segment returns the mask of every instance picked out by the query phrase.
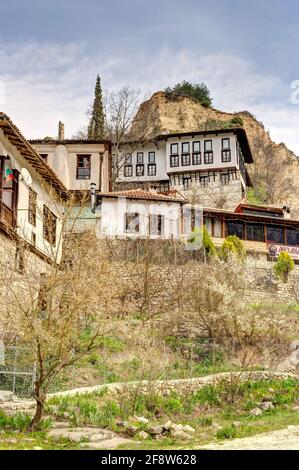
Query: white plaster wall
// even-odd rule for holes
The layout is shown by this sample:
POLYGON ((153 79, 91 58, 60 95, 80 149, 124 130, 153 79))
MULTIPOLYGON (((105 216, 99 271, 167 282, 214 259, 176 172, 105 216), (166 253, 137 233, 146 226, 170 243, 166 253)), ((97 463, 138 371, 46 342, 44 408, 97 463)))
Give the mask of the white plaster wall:
POLYGON ((170 138, 166 144, 166 163, 167 161, 166 169, 167 173, 175 173, 184 171, 185 172, 199 170, 212 170, 215 168, 232 168, 237 167, 236 148, 236 135, 228 133, 226 134, 220 134, 216 136, 212 134, 204 136, 184 137, 180 139, 176 138, 170 138), (192 165, 192 141, 201 141, 201 165, 192 165), (231 158, 231 162, 222 162, 221 156, 222 144, 222 138, 230 138, 231 158), (170 167, 170 147, 172 143, 178 143, 179 149, 179 161, 180 165, 177 167, 170 167), (184 143, 189 141, 190 151, 191 166, 181 166, 182 143, 184 143), (204 140, 212 140, 213 159, 213 163, 209 164, 204 163, 204 140))
POLYGON ((168 177, 166 169, 166 155, 165 157, 166 147, 165 142, 159 142, 156 147, 153 143, 144 146, 140 146, 132 152, 133 177, 124 177, 124 166, 121 167, 119 173, 117 180, 119 182, 131 182, 138 181, 142 182, 153 181, 168 180, 168 177), (147 173, 148 158, 148 154, 151 150, 155 152, 156 171, 156 176, 149 176, 147 173), (144 176, 136 176, 137 152, 143 152, 144 156, 144 176))
MULTIPOLYGON (((160 238, 179 238, 181 226, 181 207, 180 203, 173 202, 155 201, 132 200, 125 198, 103 198, 101 206, 99 209, 101 216, 101 232, 102 236, 113 237, 149 237, 149 214, 164 215, 164 236, 160 238), (125 233, 125 216, 126 212, 140 213, 140 232, 134 235, 125 233)), ((156 238, 156 236, 151 236, 151 238, 156 238)))
POLYGON ((44 144, 35 144, 34 147, 39 154, 48 154, 47 163, 54 171, 67 188, 71 190, 90 190, 90 183, 96 183, 96 189, 99 189, 100 175, 100 153, 103 154, 102 177, 102 191, 109 191, 109 153, 105 148, 104 144, 91 144, 87 143, 67 144, 46 143, 44 144), (77 154, 87 155, 91 155, 91 177, 88 179, 77 179, 77 154))
POLYGON ((43 179, 23 157, 17 149, 8 141, 4 135, 0 133, 0 152, 4 155, 9 155, 13 168, 21 172, 22 168, 26 168, 30 173, 32 180, 31 188, 37 193, 37 203, 36 226, 34 227, 28 222, 29 192, 29 188, 23 180, 21 175, 19 175, 19 188, 17 214, 17 234, 26 241, 32 244, 32 233, 36 234, 36 248, 44 254, 54 260, 60 262, 62 250, 61 229, 61 218, 63 211, 63 206, 59 200, 57 194, 45 183, 43 179), (56 237, 56 245, 52 246, 43 238, 43 207, 44 203, 57 217, 56 237))

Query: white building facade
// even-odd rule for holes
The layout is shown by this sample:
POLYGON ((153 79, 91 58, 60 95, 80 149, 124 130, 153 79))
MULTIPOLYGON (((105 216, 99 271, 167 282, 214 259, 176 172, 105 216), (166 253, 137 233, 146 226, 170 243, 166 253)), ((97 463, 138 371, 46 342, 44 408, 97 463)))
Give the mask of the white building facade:
POLYGON ((195 203, 200 203, 207 206, 235 207, 245 194, 250 181, 245 165, 253 162, 252 156, 245 130, 241 128, 212 131, 203 131, 184 133, 159 135, 154 141, 141 144, 130 153, 125 156, 123 164, 119 171, 117 182, 121 188, 126 189, 137 187, 154 188, 158 191, 177 190, 195 203))
POLYGON ((20 247, 20 242, 25 243, 30 250, 42 258, 59 263, 62 255, 61 224, 64 202, 71 195, 52 170, 47 166, 12 122, 7 115, 0 113, 0 225, 1 230, 15 240, 17 249, 20 247))

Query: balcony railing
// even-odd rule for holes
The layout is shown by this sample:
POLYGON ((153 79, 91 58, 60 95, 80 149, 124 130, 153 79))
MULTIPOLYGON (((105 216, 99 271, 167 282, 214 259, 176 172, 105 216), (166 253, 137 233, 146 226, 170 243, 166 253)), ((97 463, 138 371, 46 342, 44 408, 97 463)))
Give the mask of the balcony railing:
POLYGON ((8 207, 2 202, 0 200, 0 221, 6 225, 10 227, 13 227, 14 225, 14 215, 13 210, 8 207))

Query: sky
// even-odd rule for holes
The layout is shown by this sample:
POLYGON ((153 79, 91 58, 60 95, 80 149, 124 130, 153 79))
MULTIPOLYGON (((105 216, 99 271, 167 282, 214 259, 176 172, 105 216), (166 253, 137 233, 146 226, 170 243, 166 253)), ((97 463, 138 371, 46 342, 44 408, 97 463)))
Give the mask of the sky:
POLYGON ((140 90, 141 96, 148 97, 154 92, 183 80, 206 83, 213 99, 213 107, 229 112, 248 110, 264 123, 272 138, 277 142, 283 142, 299 156, 299 3, 294 0, 211 0, 41 0, 11 0, 1 3, 0 52, 0 110, 8 114, 27 138, 35 138, 57 135, 58 120, 65 122, 66 136, 71 137, 76 131, 86 125, 86 111, 92 101, 96 76, 100 74, 104 91, 115 91, 125 85, 140 90))

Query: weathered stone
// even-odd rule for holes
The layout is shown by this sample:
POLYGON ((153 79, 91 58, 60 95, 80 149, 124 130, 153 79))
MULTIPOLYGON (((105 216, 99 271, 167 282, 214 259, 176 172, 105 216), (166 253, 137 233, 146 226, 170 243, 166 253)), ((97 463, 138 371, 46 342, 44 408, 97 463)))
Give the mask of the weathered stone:
POLYGON ((215 422, 212 422, 211 427, 216 431, 222 429, 222 425, 221 427, 218 423, 215 422))
POLYGON ((125 429, 126 429, 126 433, 130 436, 132 437, 138 432, 138 428, 136 426, 129 424, 128 424, 125 429))
POLYGON ((263 402, 273 402, 275 400, 273 396, 263 396, 262 401, 263 402))
POLYGON ((262 415, 262 410, 259 408, 255 408, 251 410, 250 413, 251 416, 255 416, 256 417, 262 415))
POLYGON ((274 406, 272 402, 271 401, 268 401, 261 403, 259 406, 260 409, 264 411, 266 411, 274 409, 274 406))
POLYGON ((289 346, 289 348, 291 351, 295 351, 295 350, 299 349, 299 340, 295 340, 291 342, 289 346))
POLYGON ((163 425, 163 429, 166 431, 169 431, 171 428, 173 424, 170 420, 168 421, 163 425))
POLYGON ((159 425, 155 425, 157 426, 151 426, 148 431, 151 435, 155 435, 162 434, 163 432, 163 426, 159 425))
POLYGON ((171 434, 172 437, 178 440, 189 440, 190 438, 190 436, 185 432, 181 430, 174 430, 171 434))
POLYGON ((147 432, 143 431, 141 431, 138 433, 138 437, 143 440, 145 440, 150 436, 147 432))
POLYGON ((189 425, 184 425, 182 429, 184 432, 190 433, 194 433, 195 431, 195 429, 189 425))

